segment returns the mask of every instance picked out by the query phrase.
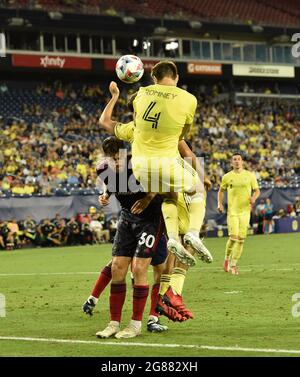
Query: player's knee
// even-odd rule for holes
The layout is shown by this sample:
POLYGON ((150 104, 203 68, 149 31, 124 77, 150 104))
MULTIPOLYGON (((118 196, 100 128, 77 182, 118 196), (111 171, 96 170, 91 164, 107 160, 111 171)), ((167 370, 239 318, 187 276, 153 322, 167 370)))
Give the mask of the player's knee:
POLYGON ((146 275, 147 275, 147 267, 149 266, 142 263, 136 263, 134 267, 132 272, 134 276, 135 280, 139 280, 140 279, 146 275))
POLYGON ((117 261, 113 261, 111 269, 112 271, 112 276, 114 281, 120 281, 124 280, 127 272, 127 265, 118 260, 117 261))

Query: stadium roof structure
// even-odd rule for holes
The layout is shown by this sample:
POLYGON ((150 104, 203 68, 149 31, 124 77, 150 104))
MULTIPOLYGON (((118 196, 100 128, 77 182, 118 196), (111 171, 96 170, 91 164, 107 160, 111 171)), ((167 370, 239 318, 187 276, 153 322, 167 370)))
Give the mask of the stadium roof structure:
POLYGON ((258 24, 251 20, 245 21, 233 21, 228 19, 218 20, 212 17, 200 17, 196 19, 183 17, 178 18, 165 15, 161 17, 147 17, 145 14, 137 16, 133 16, 123 12, 110 16, 100 12, 81 14, 74 12, 65 12, 61 10, 24 9, 2 8, 0 4, 1 11, 0 14, 0 27, 7 29, 23 29, 37 31, 48 31, 77 33, 80 30, 90 33, 106 35, 118 35, 135 36, 138 34, 145 36, 157 36, 163 21, 164 33, 165 36, 190 37, 206 37, 218 39, 226 37, 253 40, 272 40, 281 35, 285 35, 290 36, 299 31, 300 23, 300 14, 299 19, 298 27, 289 26, 269 25, 258 24), (26 20, 26 22, 12 22, 12 20, 26 20), (61 17, 52 17, 59 14, 61 17), (263 32, 257 31, 263 28, 263 32))
POLYGON ((299 1, 295 0, 286 0, 282 2, 275 0, 239 0, 214 0, 210 1, 188 0, 150 0, 75 0, 71 1, 67 0, 40 0, 38 1, 24 0, 13 2, 1 2, 0 7, 7 7, 11 9, 30 9, 38 11, 44 10, 48 12, 59 12, 84 14, 101 14, 111 16, 137 16, 149 18, 159 18, 163 17, 170 20, 183 20, 212 21, 228 23, 248 24, 252 25, 257 24, 264 26, 293 27, 299 27, 300 23, 300 8, 299 1))

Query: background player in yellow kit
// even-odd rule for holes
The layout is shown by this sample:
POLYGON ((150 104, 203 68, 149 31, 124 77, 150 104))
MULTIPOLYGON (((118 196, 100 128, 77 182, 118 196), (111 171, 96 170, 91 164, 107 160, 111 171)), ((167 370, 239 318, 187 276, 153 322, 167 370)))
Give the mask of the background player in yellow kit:
POLYGON ((188 232, 184 235, 184 242, 189 245, 203 258, 209 263, 212 262, 212 256, 200 239, 199 235, 203 220, 201 213, 205 204, 203 184, 195 170, 185 160, 180 157, 178 149, 178 143, 184 136, 192 124, 198 100, 193 95, 182 89, 177 87, 178 79, 177 67, 172 61, 161 61, 152 68, 152 77, 155 84, 140 88, 133 102, 134 112, 134 138, 132 146, 132 163, 134 175, 147 192, 169 193, 163 203, 162 208, 169 240, 168 249, 178 256, 187 252, 180 242, 178 234, 178 219, 177 192, 187 193, 190 198, 189 212, 190 216, 190 224, 188 232))
POLYGON ((218 209, 220 213, 224 213, 223 198, 224 200, 224 193, 227 189, 228 197, 228 210, 227 221, 229 238, 227 242, 225 254, 224 267, 225 272, 229 272, 230 268, 233 274, 238 275, 237 262, 241 255, 247 233, 252 207, 259 196, 260 192, 255 175, 251 172, 243 168, 243 159, 240 153, 236 153, 231 157, 232 170, 223 176, 218 195, 218 209), (231 266, 230 265, 230 258, 231 260, 231 266))

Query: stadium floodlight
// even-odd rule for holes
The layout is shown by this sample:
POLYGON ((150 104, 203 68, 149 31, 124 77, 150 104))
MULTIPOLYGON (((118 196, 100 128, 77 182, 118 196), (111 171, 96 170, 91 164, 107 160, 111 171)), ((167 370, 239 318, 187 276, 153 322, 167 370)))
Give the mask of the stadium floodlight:
POLYGON ((135 24, 136 20, 134 17, 128 16, 124 16, 122 19, 123 23, 127 25, 131 25, 135 24))
POLYGON ((170 50, 174 50, 178 48, 179 46, 178 42, 176 41, 170 41, 172 42, 168 42, 165 46, 165 48, 168 52, 170 50))
POLYGON ((146 50, 151 47, 151 42, 149 41, 143 41, 143 49, 146 50))
POLYGON ((168 30, 167 28, 163 26, 158 26, 160 27, 156 27, 154 30, 154 34, 166 34, 168 30))
POLYGON ((63 14, 60 12, 57 11, 53 12, 48 12, 49 17, 53 20, 61 20, 63 18, 63 14))
POLYGON ((262 26, 258 25, 252 25, 251 28, 254 33, 261 33, 265 30, 264 29, 262 26))
POLYGON ((23 26, 25 24, 25 20, 23 18, 19 17, 12 17, 14 18, 9 18, 8 21, 9 25, 12 26, 23 26))
POLYGON ((200 29, 202 27, 202 23, 199 21, 190 21, 189 24, 192 29, 200 29))

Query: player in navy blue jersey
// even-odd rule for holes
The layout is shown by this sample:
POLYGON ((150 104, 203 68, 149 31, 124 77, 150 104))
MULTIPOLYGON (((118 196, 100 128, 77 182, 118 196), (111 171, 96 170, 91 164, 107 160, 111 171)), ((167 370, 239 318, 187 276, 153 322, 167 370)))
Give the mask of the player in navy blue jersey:
POLYGON ((123 142, 114 137, 108 137, 102 144, 104 157, 97 167, 97 175, 104 184, 104 192, 100 198, 100 203, 104 205, 108 204, 110 195, 114 193, 121 206, 121 213, 119 218, 117 232, 113 243, 111 272, 112 278, 110 293, 110 312, 111 320, 106 328, 102 331, 97 332, 97 337, 106 338, 114 335, 118 338, 131 338, 140 334, 143 314, 149 290, 147 274, 148 267, 151 262, 162 264, 166 258, 167 254, 166 243, 161 243, 162 248, 157 249, 163 235, 164 225, 161 210, 161 197, 153 193, 147 193, 143 192, 138 182, 135 181, 130 164, 130 155, 122 156, 125 150, 123 142), (134 279, 133 294, 133 312, 131 321, 125 329, 120 329, 122 310, 126 295, 126 274, 131 264, 134 279))

